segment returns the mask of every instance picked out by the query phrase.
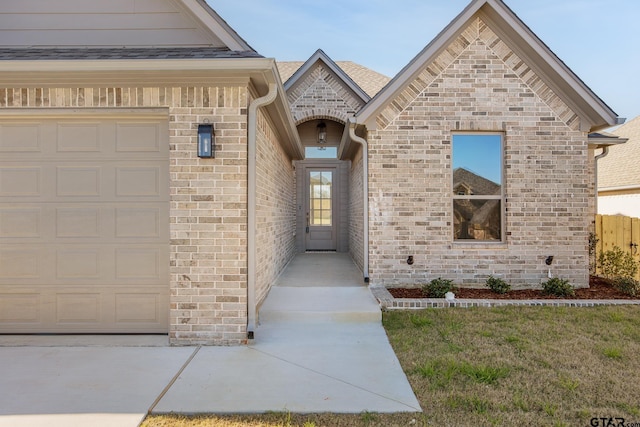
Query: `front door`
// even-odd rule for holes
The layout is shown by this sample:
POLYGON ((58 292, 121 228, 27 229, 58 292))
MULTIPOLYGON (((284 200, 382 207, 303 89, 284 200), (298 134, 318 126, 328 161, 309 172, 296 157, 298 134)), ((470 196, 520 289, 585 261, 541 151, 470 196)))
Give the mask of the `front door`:
POLYGON ((306 250, 315 251, 335 251, 337 248, 336 204, 337 200, 335 188, 336 178, 336 168, 332 168, 312 169, 306 169, 306 213, 305 244, 306 250))

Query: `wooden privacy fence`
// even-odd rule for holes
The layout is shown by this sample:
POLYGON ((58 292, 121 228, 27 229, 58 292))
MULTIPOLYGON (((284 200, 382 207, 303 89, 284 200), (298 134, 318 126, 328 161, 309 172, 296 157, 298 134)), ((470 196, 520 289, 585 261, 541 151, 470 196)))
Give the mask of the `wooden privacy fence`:
MULTIPOLYGON (((625 252, 632 254, 636 261, 640 261, 640 218, 635 218, 619 215, 596 215, 595 226, 595 231, 598 241, 595 248, 595 258, 596 260, 601 252, 611 250, 617 246, 625 252)), ((640 281, 640 268, 636 278, 640 281)))

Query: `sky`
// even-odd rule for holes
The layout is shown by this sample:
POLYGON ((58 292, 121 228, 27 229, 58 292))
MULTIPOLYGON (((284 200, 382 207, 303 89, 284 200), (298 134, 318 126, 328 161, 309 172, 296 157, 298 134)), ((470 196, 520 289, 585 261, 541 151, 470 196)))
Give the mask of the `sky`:
MULTIPOLYGON (((206 0, 259 54, 281 61, 306 61, 319 47, 335 61, 347 60, 355 62, 392 78, 468 5, 469 0, 206 0)), ((640 0, 506 0, 505 2, 532 30, 562 60, 608 105, 620 116, 629 120, 640 114, 640 31, 636 25, 640 14, 640 0)))

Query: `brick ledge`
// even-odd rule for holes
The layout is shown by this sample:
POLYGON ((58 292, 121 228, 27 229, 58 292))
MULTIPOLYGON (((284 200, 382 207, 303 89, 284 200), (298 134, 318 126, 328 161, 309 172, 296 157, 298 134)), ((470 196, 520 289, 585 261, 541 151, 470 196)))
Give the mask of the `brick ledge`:
POLYGON ((549 300, 545 299, 539 300, 502 300, 480 299, 457 299, 450 301, 440 298, 411 299, 405 298, 398 299, 393 297, 385 287, 381 286, 372 285, 369 287, 371 292, 378 302, 382 310, 406 310, 430 308, 436 308, 459 307, 463 308, 476 307, 495 307, 512 305, 529 306, 581 307, 591 307, 609 305, 640 305, 640 300, 593 300, 565 299, 549 300))

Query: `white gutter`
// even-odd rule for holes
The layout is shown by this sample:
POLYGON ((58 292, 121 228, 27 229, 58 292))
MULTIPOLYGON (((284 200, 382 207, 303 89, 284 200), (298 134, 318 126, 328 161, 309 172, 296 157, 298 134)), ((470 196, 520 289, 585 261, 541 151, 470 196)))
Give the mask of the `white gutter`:
POLYGON ((250 104, 248 114, 248 174, 247 235, 247 286, 248 290, 247 309, 247 335, 248 339, 253 339, 256 327, 256 260, 257 256, 256 245, 256 191, 257 179, 256 172, 257 168, 256 151, 257 127, 257 116, 259 108, 273 103, 276 99, 278 92, 276 83, 270 83, 267 95, 256 99, 250 104))
POLYGON ((609 145, 605 145, 601 147, 604 150, 600 154, 595 156, 594 160, 595 184, 595 204, 594 202, 595 210, 595 214, 598 214, 598 160, 599 160, 607 156, 609 152, 609 145))
POLYGON ((369 217, 368 219, 369 211, 368 176, 368 143, 365 139, 360 137, 355 134, 356 121, 351 117, 349 120, 349 135, 351 140, 361 145, 363 150, 363 208, 364 214, 363 247, 364 281, 369 283, 369 217))
POLYGON ((611 187, 605 187, 599 188, 600 193, 601 192, 622 191, 634 190, 640 188, 640 184, 636 184, 634 185, 621 186, 611 187))

